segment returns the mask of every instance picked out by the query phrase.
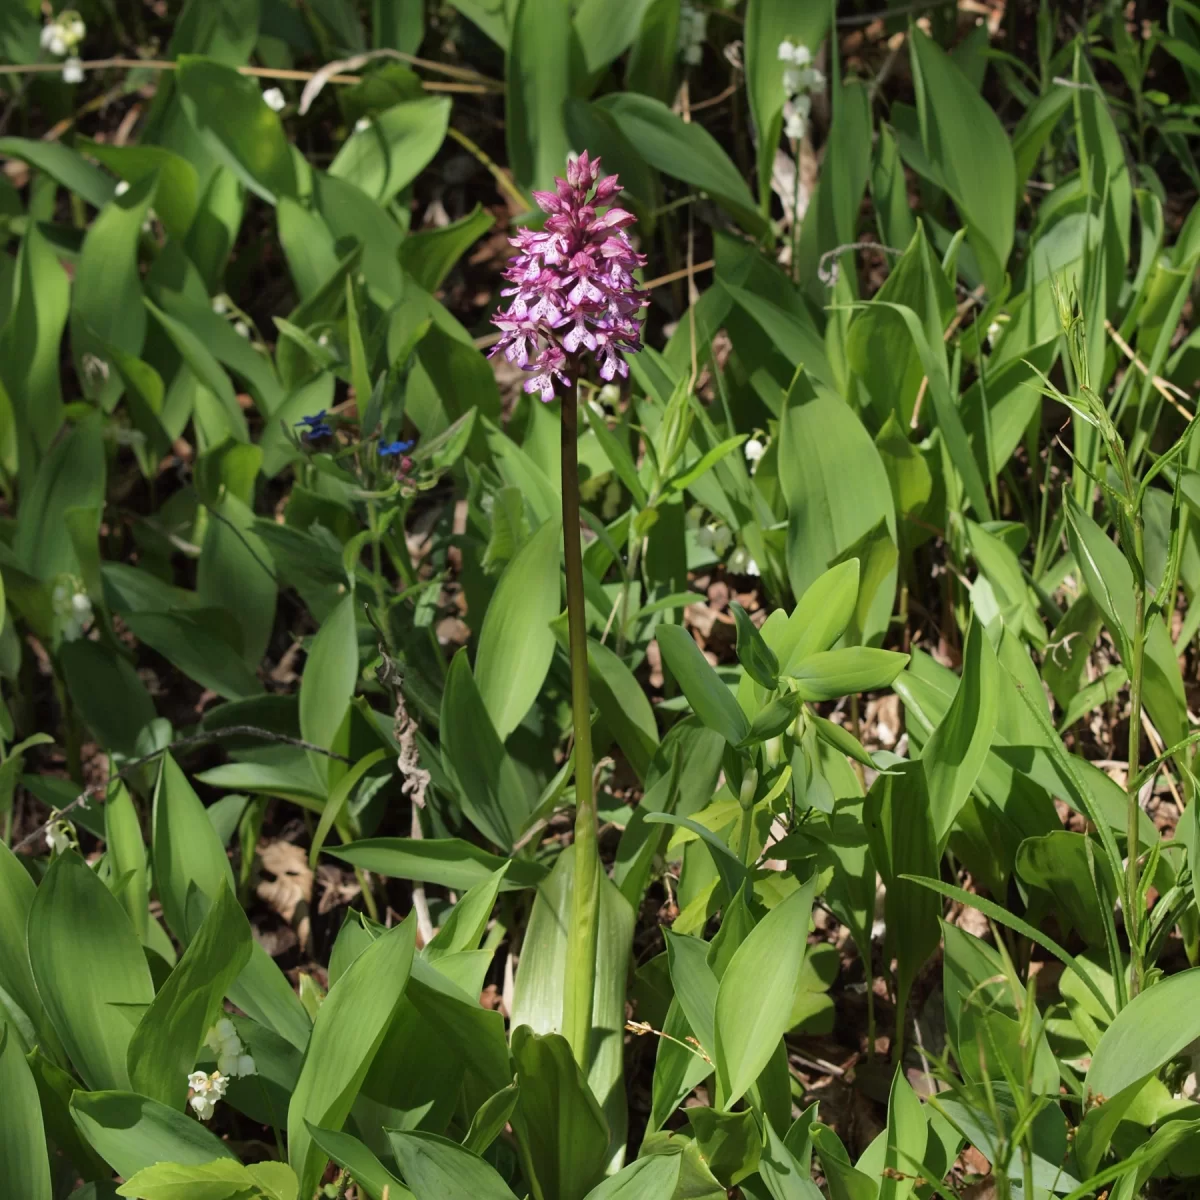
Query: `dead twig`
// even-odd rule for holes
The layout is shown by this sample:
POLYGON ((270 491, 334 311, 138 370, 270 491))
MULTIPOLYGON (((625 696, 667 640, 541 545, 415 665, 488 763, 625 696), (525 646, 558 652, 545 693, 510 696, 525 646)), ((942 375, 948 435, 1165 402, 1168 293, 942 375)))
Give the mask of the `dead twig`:
POLYGON ((106 792, 113 782, 123 779, 137 769, 167 753, 236 736, 251 736, 266 741, 290 745, 349 764, 352 759, 311 742, 251 725, 232 725, 173 740, 168 744, 129 762, 120 770, 111 775, 104 783, 91 785, 83 790, 77 797, 61 809, 56 810, 52 817, 16 843, 11 849, 16 852, 37 840, 57 821, 106 792))
POLYGON ((1155 390, 1187 420, 1191 421, 1194 415, 1175 397, 1190 399, 1188 393, 1160 375, 1151 376, 1148 368, 1138 357, 1136 353, 1111 322, 1106 317, 1104 327, 1114 342, 1130 361, 1151 383, 1155 390))

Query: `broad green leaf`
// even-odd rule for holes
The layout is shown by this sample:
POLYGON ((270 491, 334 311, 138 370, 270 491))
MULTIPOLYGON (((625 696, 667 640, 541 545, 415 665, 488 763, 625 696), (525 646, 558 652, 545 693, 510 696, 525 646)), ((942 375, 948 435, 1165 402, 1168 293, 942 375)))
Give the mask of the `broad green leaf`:
POLYGON ((78 574, 79 563, 66 523, 66 512, 73 508, 97 508, 103 506, 106 472, 104 447, 98 416, 90 416, 75 424, 66 435, 61 437, 42 461, 29 492, 22 497, 13 547, 20 562, 35 577, 51 583, 61 573, 78 574))
POLYGON ((560 522, 548 521, 524 544, 505 569, 489 601, 480 630, 474 673, 480 695, 501 741, 506 740, 526 714, 540 692, 553 657, 556 640, 550 623, 560 610, 560 522))
POLYGON ((860 574, 858 560, 851 558, 825 571, 811 583, 789 616, 786 625, 772 644, 785 675, 800 662, 814 654, 830 650, 842 635, 853 617, 858 595, 860 574))
POLYGON ((761 1153, 758 1166, 760 1174, 772 1200, 818 1200, 821 1194, 811 1176, 811 1169, 801 1162, 786 1141, 778 1135, 770 1121, 765 1121, 766 1144, 761 1153))
MULTIPOLYGON (((857 219, 870 172, 870 149, 873 139, 871 94, 865 81, 848 78, 830 89, 833 118, 820 174, 804 214, 796 260, 798 277, 807 282, 807 292, 819 305, 828 303, 829 291, 818 275, 824 254, 854 241, 858 225, 857 219)), ((852 258, 837 256, 825 261, 837 264, 842 270, 835 288, 836 301, 843 303, 854 295, 858 286, 852 258)), ((832 347, 834 337, 840 338, 845 325, 836 323, 826 337, 832 347)), ((843 319, 835 314, 834 323, 843 319)))
POLYGON ((210 823, 205 809, 189 782, 170 754, 164 754, 154 796, 152 820, 153 863, 156 888, 167 924, 185 946, 200 927, 205 915, 197 901, 197 894, 209 900, 217 898, 234 886, 233 872, 224 849, 210 823))
POLYGON ((1200 1007, 1195 1003, 1200 991, 1200 968, 1193 968, 1164 978, 1136 996, 1119 1012, 1105 1031, 1091 1058, 1084 1084, 1091 1095, 1112 1098, 1129 1086, 1155 1073, 1200 1035, 1200 1007))
POLYGON ((612 116, 621 132, 635 147, 645 160, 660 171, 706 192, 737 219, 741 226, 757 236, 769 236, 771 228, 757 208, 748 187, 725 151, 699 123, 686 123, 661 101, 630 92, 616 92, 604 97, 597 105, 612 116))
MULTIPOLYGON (((868 304, 884 307, 900 316, 908 330, 928 381, 928 391, 934 410, 938 426, 949 450, 951 462, 961 480, 962 486, 980 520, 991 519, 991 511, 979 466, 972 452, 956 399, 951 391, 944 347, 940 337, 931 337, 914 310, 903 304, 875 299, 868 304)), ((926 305, 927 322, 932 305, 926 305)))
POLYGON ((514 845, 530 812, 530 802, 515 764, 501 743, 470 669, 465 650, 460 650, 452 662, 447 674, 441 709, 441 733, 443 765, 459 783, 464 812, 474 825, 495 844, 507 850, 514 845))
POLYGON ((574 36, 581 50, 587 75, 592 76, 601 71, 628 49, 636 37, 650 0, 584 0, 576 9, 573 19, 574 36))
POLYGON ((431 962, 447 954, 476 950, 485 932, 507 871, 513 860, 509 861, 482 883, 476 885, 457 901, 437 932, 425 948, 425 955, 431 962))
POLYGON ((50 1200, 52 1195, 49 1163, 37 1087, 14 1031, 0 1015, 0 1093, 5 1097, 0 1109, 0 1182, 8 1195, 26 1200, 50 1200))
MULTIPOLYGON (((352 590, 346 594, 333 611, 323 622, 312 642, 301 680, 299 695, 299 717, 301 733, 305 740, 332 749, 347 715, 358 677, 358 646, 356 628, 356 599, 352 590)), ((309 751, 309 760, 317 779, 327 786, 333 774, 328 757, 309 751)))
POLYGON ((154 702, 130 661, 107 645, 87 639, 78 639, 59 647, 59 663, 72 701, 82 719, 105 748, 132 757, 138 753, 138 740, 143 730, 156 717, 154 702))
MULTIPOLYGON (((626 1017, 626 982, 634 928, 634 910, 615 886, 602 877, 592 1027, 592 1052, 586 1085, 601 1107, 609 1130, 609 1156, 624 1146, 627 1122, 625 1084, 623 1074, 623 1034, 626 1017)), ((567 955, 567 924, 570 919, 574 873, 574 847, 568 847, 559 857, 549 878, 539 887, 527 928, 523 956, 518 968, 510 1027, 528 1026, 535 1034, 558 1033, 562 1026, 567 955)))
POLYGON ((478 204, 469 214, 440 228, 419 231, 405 238, 400 247, 400 264, 426 291, 435 292, 458 261, 475 242, 492 228, 495 222, 494 216, 478 204))
POLYGON ((412 916, 383 935, 360 954, 331 989, 317 1012, 301 1072, 288 1109, 288 1159, 300 1180, 302 1194, 310 1196, 319 1179, 327 1159, 309 1132, 309 1124, 337 1130, 345 1120, 402 998, 413 959, 416 925, 412 916))
POLYGON ((30 965, 40 998, 74 1066, 90 1088, 129 1087, 126 1054, 136 1023, 155 996, 150 972, 137 935, 118 901, 76 852, 69 851, 55 858, 35 895, 28 917, 30 965))
POLYGON ((588 648, 591 697, 609 731, 615 739, 638 777, 644 779, 659 744, 658 729, 653 710, 644 690, 634 674, 612 649, 593 638, 588 638, 588 648))
POLYGON ((849 647, 843 649, 818 652, 789 665, 785 676, 796 683, 798 693, 807 701, 828 700, 865 691, 876 690, 889 686, 908 662, 908 655, 866 647, 849 647))
MULTIPOLYGON (((153 860, 156 885, 169 928, 186 945, 198 930, 212 900, 234 886, 233 874, 224 848, 202 803, 173 759, 166 754, 156 788, 153 809, 153 860)), ((243 1011, 293 1045, 302 1048, 308 1041, 311 1022, 290 984, 261 945, 254 943, 248 963, 228 991, 229 998, 243 1011)))
POLYGON ((254 1181, 245 1166, 234 1159, 221 1158, 211 1163, 184 1165, 173 1163, 161 1163, 141 1169, 116 1191, 119 1196, 152 1200, 240 1200, 249 1193, 254 1181))
POLYGON ((1011 143, 990 103, 985 101, 951 57, 924 33, 914 29, 910 37, 911 57, 922 140, 927 157, 938 166, 946 190, 950 193, 967 229, 968 242, 974 251, 991 294, 1001 291, 1008 259, 1013 244, 1016 194, 1016 171, 1011 143))
POLYGON ((309 1124, 308 1129, 314 1141, 334 1162, 349 1172, 360 1188, 368 1194, 371 1200, 385 1200, 385 1191, 389 1200, 409 1200, 412 1194, 387 1170, 372 1151, 356 1138, 345 1132, 325 1129, 309 1124))
POLYGON ((735 602, 731 605, 737 626, 737 639, 736 650, 739 661, 753 680, 768 691, 774 691, 778 684, 779 663, 775 654, 765 642, 759 630, 752 622, 749 615, 741 605, 735 602))
MULTIPOLYGON (((885 1133, 883 1175, 879 1194, 880 1200, 904 1200, 914 1192, 915 1165, 924 1163, 929 1132, 928 1122, 921 1102, 906 1079, 903 1071, 897 1070, 893 1077, 888 1103, 888 1122, 885 1133)), ((866 1170, 861 1157, 857 1169, 866 1170)))
POLYGON ((679 1182, 682 1162, 681 1156, 661 1154, 638 1159, 604 1181, 586 1195, 585 1200, 662 1200, 676 1195, 676 1187, 679 1182))
POLYGON ((709 964, 708 958, 711 946, 699 938, 666 931, 668 961, 674 996, 693 1034, 711 1061, 715 1059, 715 1015, 719 981, 709 964))
MULTIPOLYGON (((858 416, 842 401, 825 391, 816 392, 804 374, 799 374, 791 389, 780 422, 779 479, 788 512, 787 569, 793 592, 801 603, 808 588, 838 559, 883 519, 893 536, 895 527, 890 486, 878 451, 858 416)), ((895 573, 891 572, 872 600, 869 622, 863 632, 866 643, 877 642, 888 625, 894 597, 895 573)))
POLYGON ((148 910, 148 885, 147 856, 137 810, 124 784, 118 782, 110 791, 104 806, 104 833, 113 870, 117 879, 126 879, 117 896, 141 942, 146 944, 149 919, 148 910))
POLYGON ((525 188, 553 189, 555 175, 565 176, 568 153, 571 149, 564 122, 564 104, 571 91, 571 15, 569 9, 557 0, 518 0, 511 10, 511 33, 507 49, 505 69, 507 103, 505 124, 509 159, 517 182, 525 188))
MULTIPOLYGON (((929 875, 937 870, 938 852, 934 834, 927 779, 919 761, 894 763, 890 773, 875 779, 863 803, 862 815, 874 864, 885 885, 885 917, 888 953, 898 960, 898 992, 905 1005, 916 974, 938 944, 940 908, 935 898, 924 895, 918 886, 909 882, 912 875, 929 875)), ((898 1026, 902 1038, 906 1030, 898 1026)))
POLYGON ((527 1026, 519 1026, 512 1035, 512 1051, 520 1091, 514 1117, 514 1131, 543 1194, 556 1196, 563 1200, 580 1200, 602 1179, 609 1156, 610 1130, 600 1107, 580 1071, 568 1042, 557 1033, 538 1035, 527 1026))
POLYGON ((688 1123, 695 1137, 695 1144, 709 1170, 722 1184, 733 1186, 755 1174, 758 1168, 762 1139, 755 1112, 748 1108, 735 1112, 726 1112, 706 1106, 694 1106, 687 1109, 688 1123))
POLYGON ((163 1162, 190 1165, 209 1164, 220 1157, 236 1162, 233 1150, 192 1116, 135 1093, 120 1091, 85 1092, 76 1090, 70 1101, 71 1114, 84 1137, 117 1174, 128 1179, 144 1168, 163 1162))
MULTIPOLYGON (((498 419, 500 408, 500 400, 495 375, 485 359, 471 346, 463 343, 454 335, 435 323, 417 343, 416 359, 408 379, 405 412, 421 432, 423 444, 428 445, 469 414, 498 419)), ((487 440, 484 431, 472 429, 472 456, 481 456, 480 448, 487 440)), ((557 512, 557 494, 553 493, 555 502, 545 513, 546 520, 557 512)), ((500 435, 504 442, 517 449, 507 436, 500 435)))
POLYGON ((448 98, 429 97, 397 104, 372 119, 368 128, 354 132, 343 144, 329 168, 330 177, 347 181, 381 204, 385 204, 411 183, 432 159, 442 144, 448 126, 451 104, 448 98))
MULTIPOLYGON (((282 196, 277 199, 276 216, 279 239, 288 262, 288 268, 302 302, 313 298, 338 268, 338 259, 333 235, 320 215, 287 196, 282 196)), ((317 346, 316 353, 320 354, 324 348, 317 346)))
POLYGON ((278 586, 273 572, 274 566, 270 551, 254 530, 255 517, 252 508, 227 489, 217 504, 210 505, 211 519, 206 530, 197 569, 197 595, 208 605, 215 607, 228 605, 230 597, 238 597, 233 613, 240 635, 242 659, 252 672, 264 658, 275 621, 278 586))
MULTIPOLYGON (((28 916, 36 894, 34 882, 17 857, 4 843, 0 840, 0 987, 8 997, 0 1011, 0 1020, 14 1021, 11 1005, 17 1005, 28 1025, 30 1040, 37 1038, 49 1054, 56 1054, 60 1048, 36 989, 30 965, 27 943, 28 916)), ((26 1051, 33 1048, 30 1044, 25 1046, 26 1051)))
POLYGON ((669 104, 674 96, 678 85, 681 9, 676 0, 649 0, 647 7, 630 52, 625 73, 625 85, 627 90, 644 94, 669 104))
POLYGON ((619 435, 610 430, 604 417, 589 404, 583 407, 590 425, 605 454, 622 483, 627 487, 639 507, 645 507, 647 496, 627 444, 627 431, 624 426, 619 426, 619 435))
POLYGON ((176 316, 146 299, 145 306, 155 318, 198 381, 217 400, 219 407, 213 408, 213 420, 222 419, 229 436, 246 443, 249 439, 245 416, 237 403, 236 395, 228 376, 210 347, 207 338, 201 336, 187 319, 176 316))
POLYGON ((110 410, 120 391, 120 377, 111 371, 104 375, 86 369, 84 364, 92 358, 105 362, 107 349, 111 345, 134 356, 141 352, 147 326, 138 263, 138 245, 143 223, 158 186, 158 175, 149 175, 107 204, 86 233, 75 276, 71 320, 72 351, 86 392, 110 410))
POLYGON ((495 1168, 478 1156, 446 1138, 426 1132, 389 1130, 387 1135, 401 1173, 417 1200, 517 1200, 513 1194, 495 1168))
POLYGON ((951 706, 922 751, 921 760, 927 777, 935 839, 942 845, 975 784, 991 744, 995 728, 1000 666, 980 620, 975 619, 967 634, 962 678, 951 706))
POLYGON ((379 748, 364 757, 339 779, 329 793, 310 847, 309 866, 315 870, 317 859, 330 829, 334 827, 352 792, 367 772, 387 755, 388 749, 379 748))
POLYGON ((780 59, 779 48, 784 40, 807 47, 815 58, 828 26, 831 9, 821 4, 798 5, 789 0, 750 0, 746 7, 745 46, 747 90, 756 128, 759 132, 757 162, 759 205, 764 214, 768 212, 772 195, 771 177, 782 130, 782 112, 785 95, 783 76, 788 64, 780 59))
POLYGON ((482 1155, 509 1124, 519 1095, 519 1085, 515 1082, 491 1096, 477 1109, 463 1143, 464 1147, 474 1153, 482 1155))
POLYGON ((226 886, 219 892, 181 958, 143 1016, 132 1037, 127 1054, 130 1079, 140 1093, 179 1109, 184 1105, 187 1089, 186 1077, 193 1068, 206 1033, 221 1013, 221 1000, 250 959, 253 937, 248 920, 233 892, 226 886))
MULTIPOLYGON (((785 285, 793 298, 791 306, 785 303, 787 297, 740 286, 719 275, 717 284, 754 323, 767 343, 781 354, 785 362, 796 368, 803 367, 812 380, 832 388, 836 386, 836 376, 827 356, 823 340, 819 331, 789 284, 785 285)), ((774 377, 767 390, 773 407, 778 394, 778 387, 784 385, 784 380, 774 377)), ((760 341, 754 348, 766 351, 766 345, 760 341)), ((735 335, 735 347, 742 343, 741 338, 735 335)))
POLYGON ((726 1110, 745 1094, 762 1072, 786 1032, 804 959, 813 898, 817 882, 816 876, 781 902, 758 923, 734 953, 720 982, 715 1009, 715 1057, 723 1104, 726 1110))
POLYGON ((502 892, 537 886, 546 877, 547 869, 539 863, 520 857, 509 859, 490 853, 469 842, 455 838, 433 839, 413 839, 381 837, 352 842, 335 848, 326 848, 326 853, 363 869, 388 877, 435 884, 456 890, 463 890, 485 883, 501 868, 508 866, 501 887, 502 892))
MULTIPOLYGON (((28 487, 42 454, 48 452, 62 422, 62 400, 60 378, 61 339, 70 307, 70 283, 50 241, 37 225, 32 225, 21 242, 14 273, 12 304, 0 334, 0 373, 17 417, 18 450, 22 487, 28 487)), ((65 150, 60 144, 39 142, 35 145, 65 150)), ((23 498, 21 512, 27 506, 23 498)))
POLYGON ((172 237, 182 239, 187 235, 199 205, 199 179, 197 169, 188 159, 161 146, 147 144, 118 146, 85 138, 78 140, 89 156, 94 158, 130 184, 134 184, 151 175, 158 173, 159 185, 154 196, 154 207, 166 230, 172 237))
POLYGON ((42 172, 99 210, 111 199, 115 186, 114 182, 98 168, 89 163, 77 152, 59 141, 13 137, 2 137, 0 141, 0 155, 20 159, 42 172))
POLYGON ((261 694, 263 686, 228 639, 230 618, 224 609, 193 609, 185 612, 143 612, 122 614, 124 622, 138 639, 156 650, 192 679, 227 699, 242 699, 261 694))
POLYGON ((664 663, 682 690, 693 710, 706 726, 720 733, 730 744, 739 745, 749 732, 750 725, 732 693, 709 664, 691 636, 683 627, 675 625, 659 627, 656 637, 664 663))
MULTIPOLYGON (((1118 647, 1122 659, 1128 662, 1134 620, 1133 577, 1128 563, 1116 544, 1110 540, 1092 518, 1077 505, 1069 493, 1065 497, 1068 541, 1089 592, 1104 615, 1106 624, 1118 647)), ((1175 745, 1187 736, 1190 728, 1178 659, 1164 623, 1152 619, 1147 626, 1144 665, 1144 702, 1150 717, 1168 745, 1175 745)))
POLYGON ((1099 900, 1094 882, 1084 834, 1054 829, 1045 835, 1025 839, 1019 847, 1016 862, 1017 873, 1027 886, 1044 892, 1061 929, 1075 928, 1089 945, 1103 945, 1105 936, 1105 923, 1100 904, 1108 904, 1120 894, 1118 881, 1114 877, 1108 860, 1096 848, 1093 855, 1094 869, 1106 890, 1107 900, 1099 900))
POLYGON ((184 112, 212 154, 251 190, 271 204, 280 196, 298 197, 298 189, 291 148, 279 117, 264 103, 258 81, 219 63, 189 55, 183 55, 174 80, 184 112))
POLYGON ((786 692, 767 703, 756 715, 743 745, 750 746, 759 744, 777 736, 793 723, 799 713, 805 698, 800 692, 786 692))

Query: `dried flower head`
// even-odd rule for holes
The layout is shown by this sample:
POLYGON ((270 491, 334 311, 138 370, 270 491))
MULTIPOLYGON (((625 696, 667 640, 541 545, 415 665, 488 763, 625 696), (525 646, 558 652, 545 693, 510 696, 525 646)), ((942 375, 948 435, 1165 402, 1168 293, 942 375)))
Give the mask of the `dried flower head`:
POLYGON ((647 301, 647 294, 636 286, 631 273, 645 264, 645 257, 635 252, 625 229, 636 221, 632 213, 615 205, 597 214, 621 190, 617 175, 600 177, 600 160, 585 153, 568 163, 566 179, 557 178, 555 192, 534 192, 535 200, 548 217, 542 230, 522 229, 510 242, 519 249, 504 275, 513 285, 501 294, 514 297, 508 309, 497 313, 493 320, 503 336, 491 353, 503 352, 511 363, 534 374, 524 384, 526 392, 539 392, 543 402, 552 400, 557 386, 567 388, 584 372, 583 351, 593 353, 603 380, 627 376, 628 366, 621 355, 641 349, 638 313, 647 301))

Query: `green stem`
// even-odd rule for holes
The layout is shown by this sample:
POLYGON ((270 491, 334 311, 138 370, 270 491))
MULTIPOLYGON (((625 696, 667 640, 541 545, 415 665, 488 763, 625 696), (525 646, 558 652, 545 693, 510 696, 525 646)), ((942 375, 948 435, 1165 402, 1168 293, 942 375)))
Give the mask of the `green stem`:
MULTIPOLYGON (((1140 914, 1138 901, 1139 845, 1139 792, 1137 775, 1139 771, 1145 634, 1145 583, 1140 571, 1134 573, 1135 605, 1132 658, 1130 669, 1130 713, 1127 779, 1127 921, 1131 958, 1130 999, 1140 991, 1142 969, 1139 936, 1140 914)), ((1138 564, 1144 563, 1144 530, 1140 511, 1132 514, 1134 536, 1134 550, 1138 564)))
POLYGON ((571 923, 568 931, 567 968, 562 1029, 583 1072, 588 1070, 596 963, 601 873, 596 810, 594 796, 585 600, 581 543, 578 479, 578 396, 568 395, 562 401, 561 434, 562 505, 574 737, 576 810, 574 849, 575 857, 571 923))

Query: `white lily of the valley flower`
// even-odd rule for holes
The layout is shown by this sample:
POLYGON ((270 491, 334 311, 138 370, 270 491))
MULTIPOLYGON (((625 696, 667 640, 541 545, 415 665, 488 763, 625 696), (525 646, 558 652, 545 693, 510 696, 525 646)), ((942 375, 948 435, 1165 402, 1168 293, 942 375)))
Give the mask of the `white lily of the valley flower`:
POLYGON ((213 297, 211 302, 212 310, 216 315, 225 315, 229 310, 229 298, 223 293, 213 297))
POLYGON ((126 180, 122 179, 115 184, 114 195, 118 197, 125 195, 130 189, 130 183, 126 180))
POLYGON ((228 1079, 218 1070, 210 1074, 200 1071, 191 1072, 188 1077, 188 1085, 193 1093, 188 1103, 196 1115, 202 1122, 211 1118, 215 1110, 216 1103, 224 1097, 228 1086, 228 1079))
POLYGON ((785 39, 778 45, 778 59, 798 67, 806 67, 811 61, 811 52, 807 46, 791 42, 790 39, 785 39))
POLYGON ((71 846, 72 842, 70 827, 65 821, 56 821, 49 826, 46 831, 46 838, 48 847, 53 855, 57 856, 65 852, 71 846))
POLYGON ((262 96, 263 100, 270 109, 278 114, 286 105, 286 97, 280 88, 276 87, 272 87, 263 91, 262 96))
MULTIPOLYGON (((86 27, 81 17, 73 10, 65 10, 44 26, 40 35, 40 44, 42 48, 57 57, 73 56, 86 35, 86 27)), ((79 60, 73 57, 64 65, 64 77, 69 82, 79 82, 83 76, 81 71, 79 79, 67 78, 67 70, 71 69, 73 74, 79 60)))
POLYGON ((678 42, 680 57, 689 65, 699 65, 703 57, 703 45, 707 36, 707 13, 699 10, 686 0, 682 0, 680 7, 678 42))
POLYGON ((764 453, 766 448, 763 442, 757 438, 750 438, 743 446, 743 450, 744 456, 747 462, 753 465, 758 463, 764 453))
POLYGON ((93 620, 92 602, 79 581, 69 577, 65 577, 56 584, 52 594, 52 607, 59 624, 63 641, 68 642, 78 640, 93 620))
POLYGON ((359 118, 355 123, 354 130, 356 133, 360 133, 364 132, 370 128, 371 122, 369 118, 364 116, 359 118))
POLYGON ((251 337, 251 331, 249 325, 244 320, 239 320, 234 323, 234 330, 242 337, 248 339, 251 337))
POLYGON ((784 124, 784 134, 790 140, 797 141, 803 138, 807 131, 808 125, 807 119, 799 113, 793 110, 787 114, 784 124))
POLYGON ((217 1072, 228 1079, 256 1074, 256 1065, 252 1056, 248 1054, 231 1020, 227 1017, 221 1019, 208 1032, 205 1038, 205 1046, 217 1057, 217 1072))
POLYGON ((84 73, 81 60, 77 57, 69 57, 64 62, 62 72, 62 78, 65 83, 72 84, 83 83, 84 73))

